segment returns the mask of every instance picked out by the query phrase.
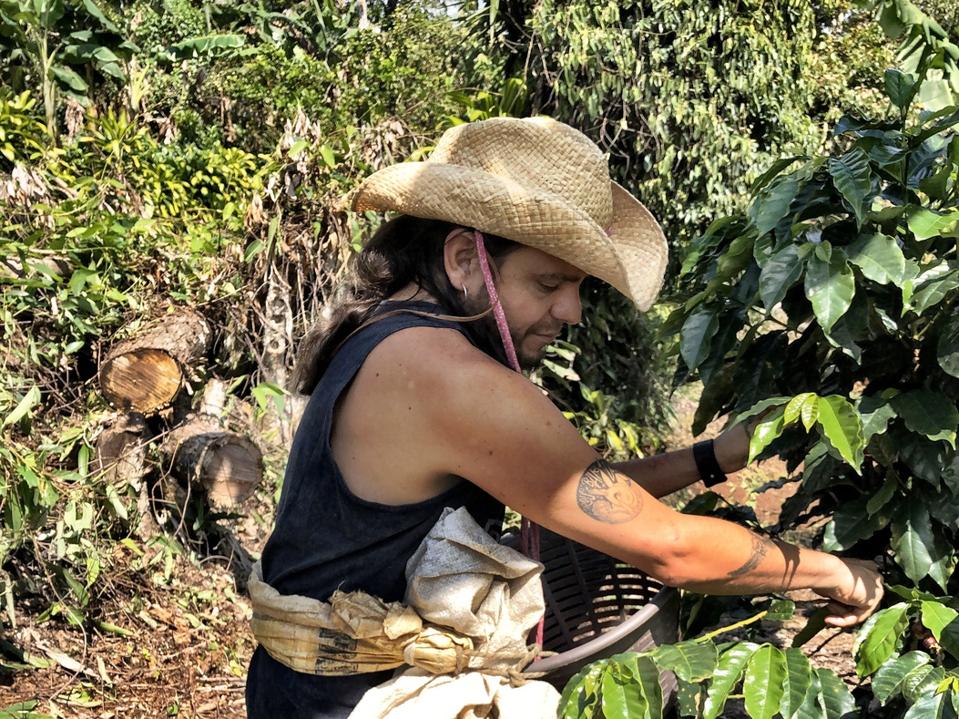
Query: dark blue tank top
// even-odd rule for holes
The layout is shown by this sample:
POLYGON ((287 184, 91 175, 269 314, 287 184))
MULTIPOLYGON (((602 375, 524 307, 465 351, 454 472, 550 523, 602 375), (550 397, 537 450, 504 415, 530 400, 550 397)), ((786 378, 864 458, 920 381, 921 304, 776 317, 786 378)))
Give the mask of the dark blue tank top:
MULTIPOLYGON (((406 589, 405 564, 446 507, 466 507, 477 522, 495 533, 502 528, 504 505, 465 479, 440 495, 415 504, 386 505, 364 500, 350 492, 333 458, 330 441, 334 409, 341 394, 348 387, 370 352, 386 337, 409 326, 463 329, 460 323, 403 312, 372 323, 349 338, 337 352, 311 396, 293 440, 274 528, 261 556, 264 579, 282 594, 297 594, 326 601, 334 590, 362 590, 388 601, 402 600, 406 589)), ((341 677, 317 676, 296 672, 277 662, 258 646, 250 663, 246 688, 248 719, 338 719, 347 717, 366 690, 391 678, 392 671, 341 677)), ((438 313, 437 305, 420 302, 384 302, 378 312, 407 308, 438 313)))

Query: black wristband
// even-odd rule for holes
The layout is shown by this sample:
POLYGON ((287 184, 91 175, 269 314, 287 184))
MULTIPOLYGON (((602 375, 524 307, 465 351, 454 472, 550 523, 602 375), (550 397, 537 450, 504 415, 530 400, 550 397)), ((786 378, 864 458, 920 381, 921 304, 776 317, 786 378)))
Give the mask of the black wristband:
POLYGON ((707 487, 711 487, 728 479, 720 466, 716 457, 713 440, 698 442, 693 445, 693 456, 701 479, 707 487))

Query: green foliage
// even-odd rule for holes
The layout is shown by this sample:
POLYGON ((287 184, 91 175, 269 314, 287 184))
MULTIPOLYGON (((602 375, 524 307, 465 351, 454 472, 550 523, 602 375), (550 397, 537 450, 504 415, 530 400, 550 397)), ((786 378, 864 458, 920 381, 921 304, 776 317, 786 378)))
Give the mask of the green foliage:
MULTIPOLYGON (((784 506, 780 527, 789 527, 818 514, 830 517, 823 534, 823 549, 892 555, 898 567, 886 568, 897 579, 944 592, 957 586, 959 383, 956 382, 954 316, 959 302, 956 227, 959 221, 959 111, 923 89, 957 75, 945 57, 951 55, 935 24, 906 1, 879 4, 880 20, 888 33, 907 37, 900 55, 907 66, 885 72, 884 91, 898 113, 895 119, 866 120, 846 115, 836 125, 828 154, 789 157, 772 166, 752 187, 752 199, 747 211, 715 221, 693 244, 685 260, 680 281, 685 296, 666 323, 667 332, 676 332, 684 377, 697 377, 705 383, 694 432, 720 414, 740 411, 740 419, 764 413, 751 438, 750 459, 777 454, 791 471, 802 466, 798 491, 784 506), (906 23, 897 33, 889 23, 906 23)), ((957 703, 956 611, 952 597, 893 587, 905 600, 878 612, 863 626, 856 646, 857 672, 873 676, 877 699, 889 705, 890 716, 939 716, 957 703)))
POLYGON ((0 167, 8 171, 16 163, 32 160, 42 153, 47 138, 46 127, 37 115, 33 112, 36 102, 27 90, 15 96, 6 88, 0 88, 0 157, 0 167))
POLYGON ((863 86, 875 82, 857 70, 891 62, 890 49, 866 14, 841 1, 813 5, 793 2, 651 3, 633 2, 538 2, 528 21, 536 42, 530 47, 541 57, 528 61, 528 84, 550 100, 542 109, 579 127, 597 131, 616 174, 658 217, 677 247, 701 228, 707 216, 743 207, 742 180, 752 181, 775 156, 813 152, 824 138, 819 118, 834 119, 854 99, 862 105, 863 86))
POLYGON ((569 328, 566 341, 557 342, 551 347, 542 367, 532 374, 533 381, 543 386, 591 445, 617 461, 638 456, 661 444, 660 432, 666 427, 670 414, 666 391, 669 364, 665 353, 658 349, 655 328, 656 316, 644 317, 624 298, 615 291, 590 282, 583 292, 583 319, 580 325, 569 328))
MULTIPOLYGON (((837 126, 837 153, 778 166, 757 190, 748 214, 717 221, 693 246, 682 275, 689 298, 667 322, 680 331, 680 354, 688 371, 696 372, 705 384, 696 430, 722 412, 749 407, 771 395, 786 396, 758 427, 751 443, 751 459, 773 450, 794 466, 806 462, 799 493, 786 506, 785 522, 793 521, 817 499, 816 514, 839 510, 826 528, 827 547, 846 549, 885 531, 904 574, 916 583, 928 577, 945 590, 956 563, 954 530, 959 501, 954 479, 959 390, 954 374, 952 320, 959 295, 959 267, 956 263, 957 163, 953 128, 959 116, 952 108, 932 113, 905 113, 899 121, 870 122, 844 118, 837 126), (798 430, 799 424, 819 430, 812 440, 798 430), (789 399, 796 388, 806 391, 789 399)), ((893 82, 890 93, 903 91, 893 82)))
POLYGON ((382 30, 356 28, 356 17, 329 2, 291 4, 280 13, 262 7, 138 2, 97 15, 94 2, 65 3, 35 39, 24 22, 0 41, 18 50, 0 59, 0 68, 24 94, 0 93, 0 331, 5 345, 0 372, 0 592, 11 624, 27 596, 45 617, 87 626, 97 618, 98 599, 109 586, 102 578, 133 568, 143 572, 159 561, 158 582, 170 581, 177 543, 162 533, 151 550, 120 567, 116 559, 141 550, 127 535, 139 524, 136 487, 109 483, 92 468, 93 447, 106 407, 93 385, 99 359, 113 340, 136 331, 139 322, 167 304, 198 306, 223 329, 206 370, 240 378, 235 389, 249 398, 255 420, 282 407, 286 394, 257 367, 263 278, 271 273, 289 278, 291 311, 296 320, 289 339, 300 337, 330 294, 353 248, 372 227, 374 219, 345 213, 336 203, 361 178, 382 165, 400 159, 462 112, 451 90, 466 86, 453 66, 461 33, 449 19, 412 4, 392 14, 382 30), (105 54, 85 64, 59 49, 45 60, 51 65, 64 61, 87 85, 70 93, 88 109, 70 103, 62 115, 58 77, 38 70, 33 54, 45 37, 49 52, 74 42, 77 23, 85 23, 93 41, 117 48, 124 84, 103 83, 105 54))
MULTIPOLYGON (((284 130, 284 123, 300 112, 320 126, 327 144, 334 136, 343 140, 348 128, 374 126, 388 120, 431 133, 442 124, 439 118, 457 113, 458 99, 453 92, 464 83, 455 63, 458 44, 465 40, 465 34, 449 18, 432 16, 416 3, 404 4, 391 15, 388 32, 357 31, 354 18, 338 9, 323 21, 329 25, 322 41, 301 32, 313 11, 311 3, 302 3, 285 13, 292 33, 283 35, 285 42, 267 42, 199 61, 188 61, 183 68, 168 68, 161 64, 159 77, 151 80, 150 105, 177 118, 196 111, 204 123, 221 127, 222 141, 233 142, 240 138, 247 149, 266 153, 274 148, 284 130), (322 43, 323 52, 315 50, 322 43)), ((415 148, 411 143, 393 149, 387 145, 384 161, 399 160, 415 148)))
POLYGON ((901 44, 896 57, 904 72, 893 76, 892 81, 895 86, 904 86, 901 91, 895 91, 897 87, 891 88, 887 78, 887 90, 894 89, 890 96, 895 106, 904 109, 913 96, 929 109, 935 111, 951 105, 959 104, 959 47, 939 23, 908 0, 883 0, 879 5, 879 23, 888 36, 900 40, 901 44))
POLYGON ((747 715, 755 719, 806 717, 841 717, 854 707, 853 698, 841 680, 829 670, 814 669, 799 649, 782 650, 768 643, 759 645, 746 641, 717 646, 709 637, 662 646, 650 652, 621 654, 590 664, 568 682, 562 694, 559 712, 560 717, 635 717, 645 719, 658 719, 663 716, 663 697, 658 678, 661 672, 672 671, 679 684, 677 697, 679 716, 712 719, 721 715, 737 687, 741 687, 747 715))
POLYGON ((4 0, 0 5, 0 47, 4 50, 0 68, 17 91, 28 89, 31 85, 41 87, 47 130, 54 138, 57 134, 56 114, 59 93, 63 93, 85 104, 95 76, 101 82, 105 79, 126 80, 122 64, 136 48, 125 40, 121 30, 93 0, 4 0))
MULTIPOLYGON (((744 365, 760 372, 742 381, 727 371, 732 346, 746 321, 801 304, 811 343, 824 320, 840 364, 827 383, 785 383, 778 396, 806 390, 804 399, 780 402, 781 417, 765 429, 766 453, 814 433, 806 497, 823 496, 826 510, 863 488, 880 488, 837 516, 829 536, 846 547, 889 525, 908 572, 946 581, 951 549, 922 522, 948 528, 952 504, 901 501, 915 490, 938 499, 957 489, 959 479, 937 469, 952 453, 948 408, 918 392, 939 387, 889 366, 892 394, 850 395, 848 356, 872 356, 851 316, 865 311, 870 325, 908 325, 924 369, 931 363, 950 388, 959 353, 949 314, 957 281, 953 255, 929 264, 955 226, 953 147, 940 144, 948 114, 908 129, 848 123, 830 163, 807 160, 822 136, 818 124, 876 79, 864 76, 887 52, 875 28, 841 3, 720 3, 718 10, 693 3, 540 3, 533 9, 495 3, 483 8, 482 32, 428 3, 370 4, 372 27, 359 27, 354 3, 345 10, 332 0, 230 4, 168 0, 99 5, 89 0, 0 1, 0 70, 14 91, 0 90, 0 167, 5 195, 0 203, 0 318, 5 346, 0 383, 0 583, 10 624, 21 596, 37 596, 46 616, 89 625, 107 574, 128 565, 168 583, 179 546, 170 536, 158 535, 152 556, 127 536, 137 514, 133 487, 109 484, 90 467, 101 400, 89 389, 98 355, 118 332, 135 330, 135 320, 169 299, 230 319, 211 361, 240 379, 259 416, 283 403, 283 390, 257 373, 259 292, 266 275, 287 278, 295 337, 332 297, 332 284, 376 219, 344 212, 336 201, 361 178, 384 164, 422 155, 443 128, 460 121, 544 111, 582 128, 612 151, 612 169, 665 220, 672 238, 693 235, 707 214, 746 203, 740 180, 758 178, 750 212, 711 229, 710 257, 718 260, 679 345, 703 380, 734 383, 746 396, 706 393, 701 417, 762 399, 779 369, 763 363, 790 343, 757 329, 744 365), (822 227, 822 243, 786 242, 785 216, 815 201, 821 184, 837 221, 822 227), (863 285, 903 299, 894 311, 862 309, 863 285), (861 467, 863 481, 850 474, 835 496, 825 493, 845 460, 861 467), (900 453, 879 473, 873 444, 885 442, 900 453), (902 185, 877 208, 874 201, 891 176, 902 185), (786 152, 801 155, 760 176, 769 159, 786 152), (501 42, 501 29, 527 28, 533 37, 501 42), (799 296, 809 280, 818 310, 799 296), (854 238, 832 238, 854 224, 863 228, 854 238), (751 272, 753 285, 721 294, 751 272)), ((684 714, 719 714, 739 684, 753 716, 835 716, 849 703, 834 675, 813 670, 796 651, 704 640, 622 657, 590 670, 566 694, 567 709, 661 715, 658 670, 676 671, 684 714)), ((651 430, 665 419, 664 363, 653 332, 660 318, 643 319, 613 290, 588 286, 584 323, 552 348, 538 378, 593 445, 620 459, 656 443, 651 430)), ((911 70, 885 81, 896 107, 920 95, 911 70)))
POLYGON ((873 615, 862 628, 855 649, 858 673, 862 676, 872 676, 873 693, 878 701, 890 711, 907 709, 905 717, 937 717, 941 707, 956 707, 959 703, 959 612, 955 609, 959 605, 953 597, 937 597, 902 587, 892 587, 904 600, 873 615))

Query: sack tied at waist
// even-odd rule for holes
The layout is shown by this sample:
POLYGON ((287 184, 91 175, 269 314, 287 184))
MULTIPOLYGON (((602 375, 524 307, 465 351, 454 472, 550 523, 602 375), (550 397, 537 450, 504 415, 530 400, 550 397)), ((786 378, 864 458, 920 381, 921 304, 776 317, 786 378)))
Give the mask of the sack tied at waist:
POLYGON ((526 644, 526 638, 543 613, 542 565, 493 540, 464 509, 446 509, 406 566, 407 589, 404 602, 387 602, 361 591, 335 592, 327 602, 301 596, 283 596, 265 582, 258 562, 248 585, 253 604, 253 632, 272 658, 297 671, 319 675, 357 674, 409 666, 384 683, 367 691, 349 719, 457 719, 464 716, 497 716, 501 719, 554 719, 560 694, 547 682, 531 681, 536 675, 522 673, 535 654, 526 644))
POLYGON ((424 623, 416 611, 400 602, 387 602, 361 591, 347 592, 335 591, 328 603, 299 595, 282 595, 263 580, 261 564, 256 562, 248 586, 253 605, 252 629, 257 640, 274 659, 297 672, 329 676, 360 674, 392 669, 405 665, 415 666, 434 674, 457 674, 465 669, 474 647, 473 640, 450 629, 424 623))

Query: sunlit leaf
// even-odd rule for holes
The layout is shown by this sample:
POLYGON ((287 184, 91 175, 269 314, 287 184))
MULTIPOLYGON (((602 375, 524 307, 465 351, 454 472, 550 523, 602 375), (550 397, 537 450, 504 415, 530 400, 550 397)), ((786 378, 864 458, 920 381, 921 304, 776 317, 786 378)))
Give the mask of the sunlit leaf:
POLYGON ((5 417, 0 427, 4 427, 18 423, 23 418, 40 402, 41 397, 40 388, 35 385, 30 388, 10 414, 5 417))
POLYGON ((708 688, 704 708, 704 719, 714 719, 721 715, 728 697, 731 692, 739 682, 747 663, 754 652, 758 649, 758 645, 750 642, 740 642, 722 653, 708 688))
POLYGON ((816 668, 815 672, 820 682, 822 706, 825 710, 827 719, 845 719, 855 708, 855 700, 845 683, 831 670, 823 668, 816 668))
POLYGON ((881 666, 872 678, 872 689, 877 700, 883 705, 891 698, 898 694, 904 679, 907 674, 918 667, 929 663, 930 657, 927 653, 919 651, 911 651, 901 656, 892 658, 881 666))
POLYGON ((902 635, 908 623, 908 614, 909 605, 905 603, 898 603, 886 609, 877 612, 875 620, 868 625, 863 627, 863 632, 868 632, 859 645, 856 652, 856 671, 861 676, 867 676, 875 672, 896 650, 902 635))
POLYGON ((756 425, 751 437, 749 447, 749 452, 747 463, 752 463, 765 449, 770 444, 781 435, 785 427, 783 415, 782 411, 777 410, 768 418, 756 425))
POLYGON ((808 660, 799 648, 789 648, 784 651, 785 664, 786 668, 783 685, 783 692, 779 709, 783 719, 793 719, 800 709, 804 699, 812 684, 813 670, 808 660))
POLYGON ((680 678, 688 682, 700 682, 711 676, 718 659, 718 655, 715 645, 711 643, 698 643, 694 641, 685 641, 674 644, 668 644, 657 647, 653 657, 658 666, 673 672, 680 678))
POLYGON ((873 436, 884 433, 889 423, 896 415, 895 410, 885 397, 873 395, 861 398, 858 409, 863 426, 864 443, 868 443, 873 436))
POLYGON ((884 78, 884 82, 886 94, 897 108, 904 109, 909 105, 917 89, 917 76, 913 74, 903 72, 895 68, 890 68, 885 71, 884 78))
POLYGON ((746 710, 753 719, 771 719, 779 710, 785 689, 784 684, 787 674, 787 664, 785 654, 773 645, 765 644, 755 651, 748 661, 744 679, 744 690, 746 710))
POLYGON ((859 414, 848 400, 837 395, 819 398, 818 405, 819 409, 817 421, 829 443, 838 451, 845 461, 859 473, 863 461, 864 439, 863 428, 859 414))
POLYGON ((943 215, 922 207, 912 206, 907 211, 907 225, 915 236, 920 241, 939 236, 944 231, 959 220, 959 211, 943 215))
POLYGON ((919 698, 906 712, 903 716, 903 719, 945 719, 943 712, 944 705, 948 700, 947 694, 929 694, 919 698))
POLYGON ((596 662, 588 665, 568 681, 562 693, 558 708, 559 716, 563 719, 579 719, 587 708, 597 701, 596 685, 604 669, 605 664, 596 662))
POLYGON ((942 570, 943 564, 955 555, 950 546, 933 532, 928 508, 922 501, 921 497, 910 494, 905 497, 892 523, 892 545, 897 561, 910 579, 917 583, 927 575, 932 576, 945 590, 945 583, 948 579, 944 571, 933 571, 934 564, 942 570))
POLYGON ((618 672, 610 665, 604 671, 601 682, 602 692, 602 705, 604 715, 625 719, 647 719, 646 715, 648 706, 640 685, 629 676, 624 676, 618 672))
POLYGON ((772 230, 786 214, 800 187, 799 177, 791 174, 779 177, 775 180, 757 196, 750 209, 750 218, 755 226, 758 235, 762 235, 772 230))
POLYGON ((897 284, 902 282, 905 271, 905 258, 895 239, 879 233, 861 236, 846 249, 849 261, 858 266, 866 277, 880 284, 886 284, 890 282, 897 284))
POLYGON ((805 291, 820 325, 827 333, 840 317, 850 308, 856 289, 854 276, 842 252, 834 251, 828 263, 823 261, 815 254, 811 255, 807 262, 805 278, 805 291))
POLYGON ((866 209, 866 199, 871 189, 871 172, 868 158, 861 148, 857 147, 841 156, 829 158, 827 165, 830 174, 836 187, 850 206, 857 220, 857 224, 861 226, 866 209))

